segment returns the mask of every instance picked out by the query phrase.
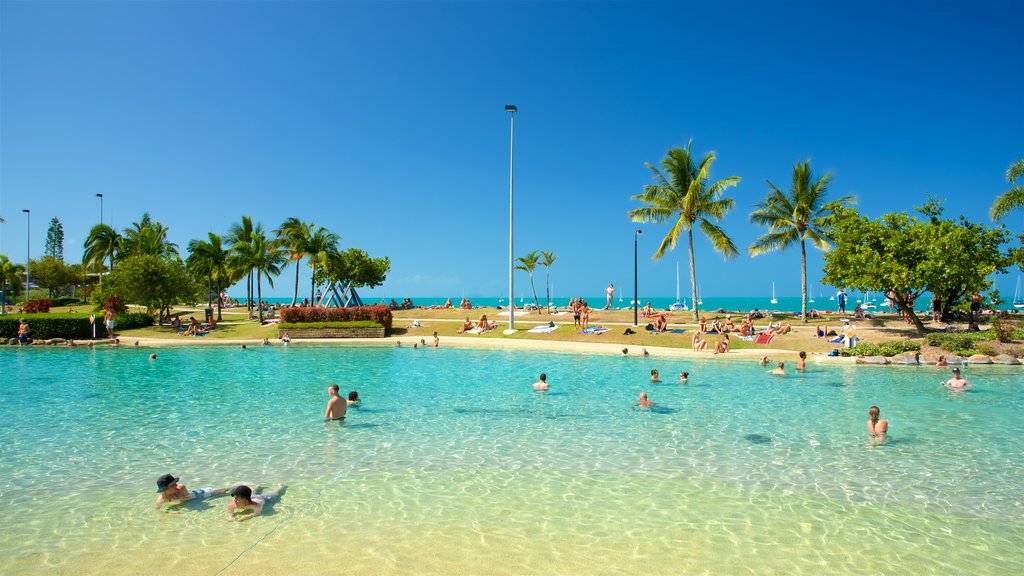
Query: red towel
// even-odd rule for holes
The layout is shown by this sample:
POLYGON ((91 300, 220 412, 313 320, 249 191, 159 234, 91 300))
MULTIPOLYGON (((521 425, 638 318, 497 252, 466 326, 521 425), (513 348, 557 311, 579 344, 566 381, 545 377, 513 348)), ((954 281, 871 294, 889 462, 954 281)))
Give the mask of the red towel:
POLYGON ((755 340, 755 344, 768 344, 773 336, 772 334, 762 333, 757 336, 755 340))

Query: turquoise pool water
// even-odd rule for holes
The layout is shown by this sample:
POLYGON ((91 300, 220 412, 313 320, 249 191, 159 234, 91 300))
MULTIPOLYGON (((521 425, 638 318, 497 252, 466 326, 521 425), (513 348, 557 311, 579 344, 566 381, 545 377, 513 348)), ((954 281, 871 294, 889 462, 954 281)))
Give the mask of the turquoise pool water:
POLYGON ((457 349, 292 347, 288 348, 189 348, 156 350, 160 359, 150 362, 148 349, 0 349, 4 377, 0 392, 0 574, 297 574, 330 570, 375 574, 878 574, 1018 574, 1024 572, 1024 371, 1010 367, 968 368, 975 390, 955 395, 936 384, 946 372, 929 368, 811 366, 808 373, 771 378, 756 363, 457 349), (169 471, 193 488, 245 482, 286 486, 285 494, 261 517, 238 525, 224 521, 226 498, 189 503, 177 515, 154 512, 155 479, 169 471), (345 425, 321 421, 329 382, 359 391, 366 405, 351 412, 345 425), (890 439, 880 446, 869 443, 865 429, 868 407, 876 403, 890 422, 890 439), (631 410, 642 389, 666 411, 631 410), (553 391, 536 394, 529 384, 545 371, 553 391), (648 383, 650 368, 658 368, 669 383, 648 383), (683 368, 691 373, 689 385, 673 380, 683 368))

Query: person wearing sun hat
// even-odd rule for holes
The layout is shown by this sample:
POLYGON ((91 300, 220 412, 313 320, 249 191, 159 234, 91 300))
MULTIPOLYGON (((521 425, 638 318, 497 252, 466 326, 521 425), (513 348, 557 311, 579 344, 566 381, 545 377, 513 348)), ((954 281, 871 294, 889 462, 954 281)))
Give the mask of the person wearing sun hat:
POLYGON ((169 474, 164 474, 158 478, 157 483, 159 495, 156 500, 156 507, 159 508, 165 504, 172 505, 179 505, 184 502, 194 498, 202 498, 226 494, 229 488, 205 488, 193 490, 189 490, 185 485, 179 482, 180 478, 169 474))

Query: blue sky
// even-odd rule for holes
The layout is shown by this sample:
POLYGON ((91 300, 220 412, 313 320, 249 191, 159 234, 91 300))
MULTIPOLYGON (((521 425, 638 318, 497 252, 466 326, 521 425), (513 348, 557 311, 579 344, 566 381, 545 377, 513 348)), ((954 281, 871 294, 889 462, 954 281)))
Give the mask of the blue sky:
MULTIPOLYGON (((632 286, 634 224, 625 215, 651 177, 643 162, 659 163, 667 151, 692 139, 695 152, 717 151, 712 177, 740 176, 735 210, 721 223, 745 255, 725 262, 699 234, 695 239, 698 276, 706 296, 764 295, 775 280, 780 297, 799 294, 799 250, 749 259, 744 248, 764 230, 749 224, 748 214, 767 191, 766 179, 787 188, 793 164, 809 158, 816 172, 833 172, 832 194, 858 196, 860 210, 871 216, 921 205, 929 194, 946 201, 947 213, 983 221, 994 197, 1008 188, 1003 176, 1010 162, 1024 156, 1024 56, 1018 35, 1024 7, 1020 2, 474 2, 6 2, 0 3, 0 217, 0 252, 24 262, 26 247, 25 207, 32 211, 31 254, 42 253, 49 218, 64 222, 66 259, 78 260, 86 231, 100 219, 97 193, 104 193, 104 220, 122 229, 148 212, 165 224, 180 247, 210 231, 223 233, 245 213, 272 230, 289 215, 313 221, 342 235, 342 248, 353 246, 392 260, 388 282, 370 296, 498 296, 508 292, 508 104, 517 104, 515 176, 516 255, 541 248, 559 256, 551 272, 557 296, 598 295, 609 282, 632 286)), ((676 261, 688 265, 684 245, 658 262, 650 258, 669 226, 646 224, 640 242, 641 293, 673 294, 676 261)), ((290 296, 294 275, 289 268, 270 293, 290 296)), ((1012 232, 1024 231, 1024 213, 1006 219, 1012 232)), ((820 278, 821 254, 809 259, 809 277, 820 278)), ((1016 273, 998 279, 1004 293, 1013 291, 1016 273)))

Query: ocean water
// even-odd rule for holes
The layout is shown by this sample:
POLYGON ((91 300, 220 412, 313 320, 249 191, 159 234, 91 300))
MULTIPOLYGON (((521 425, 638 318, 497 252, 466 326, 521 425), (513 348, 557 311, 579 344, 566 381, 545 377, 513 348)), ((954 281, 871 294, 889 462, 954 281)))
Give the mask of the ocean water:
POLYGON ((335 565, 357 574, 1019 574, 1024 572, 1024 391, 1019 367, 968 367, 965 374, 975 389, 956 395, 937 384, 945 372, 932 367, 818 366, 781 378, 769 376, 755 363, 444 348, 359 347, 160 348, 155 362, 147 349, 0 349, 5 376, 0 387, 0 574, 320 574, 335 565), (224 520, 227 497, 189 502, 176 513, 155 512, 156 477, 169 471, 193 488, 248 482, 287 488, 263 516, 238 524, 224 520), (329 382, 364 398, 343 424, 321 421, 329 382), (885 443, 870 443, 864 427, 870 405, 880 406, 892 432, 885 443), (646 389, 659 410, 634 410, 638 394, 646 389), (529 386, 543 370, 553 390, 541 395, 529 386), (668 382, 649 383, 649 369, 658 367, 668 382), (692 374, 685 386, 673 380, 682 369, 692 374))

